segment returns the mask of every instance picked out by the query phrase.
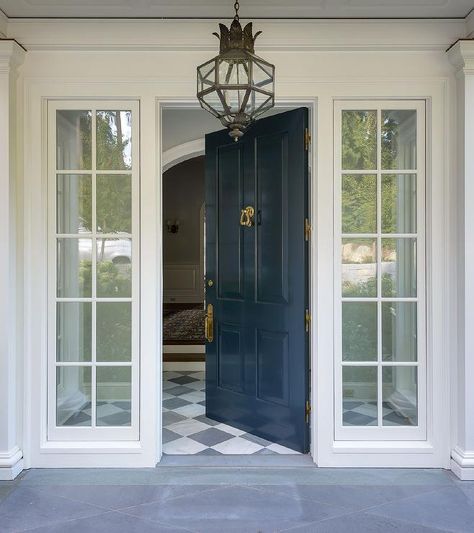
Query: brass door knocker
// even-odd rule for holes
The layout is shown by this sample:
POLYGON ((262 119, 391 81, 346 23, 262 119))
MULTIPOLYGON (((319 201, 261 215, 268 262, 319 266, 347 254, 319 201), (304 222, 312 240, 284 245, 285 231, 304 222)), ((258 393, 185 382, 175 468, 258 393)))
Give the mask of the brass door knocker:
POLYGON ((240 222, 240 226, 251 227, 255 224, 253 220, 255 212, 254 208, 252 206, 248 206, 241 210, 240 222))

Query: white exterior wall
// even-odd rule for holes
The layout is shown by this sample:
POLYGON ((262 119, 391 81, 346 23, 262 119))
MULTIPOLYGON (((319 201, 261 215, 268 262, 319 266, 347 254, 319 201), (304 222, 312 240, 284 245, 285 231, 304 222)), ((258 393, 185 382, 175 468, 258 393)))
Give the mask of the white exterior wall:
POLYGON ((456 356, 453 365, 457 371, 453 386, 456 395, 453 404, 453 418, 454 426, 452 460, 452 469, 461 479, 474 480, 474 333, 472 325, 474 320, 474 236, 472 230, 474 226, 474 158, 472 148, 474 144, 474 41, 460 41, 447 53, 457 71, 458 98, 457 103, 457 146, 456 197, 458 209, 456 224, 458 241, 457 302, 457 332, 458 344, 456 356))
MULTIPOLYGON (((313 317, 311 342, 313 373, 312 456, 319 466, 365 466, 450 467, 450 412, 459 413, 465 398, 458 394, 456 381, 450 389, 450 372, 457 362, 456 297, 457 292, 455 263, 457 233, 455 183, 456 87, 455 71, 444 52, 450 44, 467 34, 473 20, 463 21, 256 21, 255 28, 264 32, 256 51, 277 66, 276 92, 279 103, 314 103, 311 208, 314 229, 311 252, 313 317), (427 99, 427 138, 428 440, 423 442, 338 442, 334 440, 333 403, 333 246, 333 102, 337 99, 427 99)), ((21 445, 27 467, 58 466, 153 466, 160 457, 161 301, 161 215, 160 104, 172 102, 194 103, 195 99, 195 67, 217 53, 217 41, 211 34, 216 28, 216 21, 10 21, 7 31, 28 49, 18 82, 18 125, 20 129, 22 170, 16 177, 24 193, 21 219, 24 242, 24 315, 21 329, 26 349, 16 354, 26 370, 17 379, 26 386, 19 422, 25 427, 21 445), (139 99, 141 111, 141 332, 141 429, 139 442, 67 443, 47 442, 45 412, 46 335, 47 331, 46 246, 45 102, 49 99, 139 99)), ((457 434, 457 427, 451 429, 454 442, 457 434)))

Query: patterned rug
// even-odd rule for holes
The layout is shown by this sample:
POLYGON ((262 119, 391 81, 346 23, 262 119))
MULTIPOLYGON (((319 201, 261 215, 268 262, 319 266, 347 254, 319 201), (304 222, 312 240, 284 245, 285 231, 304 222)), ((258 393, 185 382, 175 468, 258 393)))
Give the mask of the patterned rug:
POLYGON ((205 344, 204 329, 204 321, 206 313, 204 309, 196 308, 192 309, 165 309, 163 320, 163 344, 205 344))

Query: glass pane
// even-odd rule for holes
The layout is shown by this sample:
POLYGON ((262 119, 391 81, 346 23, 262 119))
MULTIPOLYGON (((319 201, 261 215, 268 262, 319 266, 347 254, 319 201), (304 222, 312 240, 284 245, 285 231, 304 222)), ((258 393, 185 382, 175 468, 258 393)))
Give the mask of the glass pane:
POLYGON ((62 234, 83 233, 92 231, 92 181, 90 175, 67 175, 61 174, 57 176, 57 232, 62 234))
POLYGON ((342 295, 345 297, 377 297, 377 269, 376 260, 377 256, 375 239, 342 239, 342 295))
POLYGON ((417 292, 416 271, 416 239, 410 238, 398 238, 396 239, 382 239, 382 296, 387 297, 416 297, 417 292))
POLYGON ((57 342, 56 347, 57 361, 76 362, 87 361, 91 360, 92 303, 74 302, 62 302, 57 304, 57 315, 56 319, 57 327, 57 342))
POLYGON ((382 169, 417 169, 416 150, 417 135, 416 128, 416 110, 384 110, 382 114, 382 169))
POLYGON ((366 367, 345 366, 343 369, 343 426, 376 426, 378 423, 377 402, 377 367, 368 366, 366 367))
POLYGON ((131 297, 131 276, 132 272, 131 257, 131 239, 97 239, 97 297, 131 297))
POLYGON ((384 367, 382 372, 383 376, 383 426, 415 426, 418 424, 417 393, 417 368, 404 366, 402 367, 384 367))
POLYGON ((80 238, 60 238, 57 242, 57 297, 91 297, 92 293, 92 239, 80 238))
POLYGON ((131 169, 132 164, 131 125, 131 111, 97 111, 96 119, 97 143, 96 151, 97 153, 97 169, 104 170, 114 170, 131 169))
POLYGON ((372 170, 377 168, 377 111, 350 111, 346 110, 342 112, 342 170, 372 170))
POLYGON ((67 366, 67 367, 56 367, 56 422, 57 426, 91 426, 91 367, 83 367, 67 366))
POLYGON ((81 110, 58 110, 56 113, 56 148, 57 170, 90 170, 92 167, 91 163, 92 145, 92 115, 91 111, 81 110))
POLYGON ((343 360, 350 361, 375 361, 377 358, 377 303, 373 302, 367 302, 363 303, 355 302, 344 302, 342 305, 342 352, 343 360))
POLYGON ((382 233, 415 233, 417 230, 416 217, 417 212, 416 207, 416 199, 417 194, 416 187, 416 174, 401 174, 397 175, 386 175, 382 176, 382 233))
POLYGON ((118 302, 116 303, 102 302, 97 304, 96 356, 98 361, 114 362, 131 361, 131 303, 127 302, 118 302))
POLYGON ((377 180, 376 175, 342 175, 342 233, 376 233, 377 229, 377 180))
POLYGON ((98 366, 96 371, 97 387, 96 391, 97 397, 96 426, 131 426, 131 367, 102 367, 98 366))
POLYGON ((99 175, 97 178, 97 198, 96 202, 97 216, 97 232, 104 233, 131 233, 131 218, 132 212, 131 205, 132 201, 131 180, 131 175, 99 175))
POLYGON ((382 356, 384 361, 417 361, 417 304, 414 302, 384 302, 382 306, 382 356))

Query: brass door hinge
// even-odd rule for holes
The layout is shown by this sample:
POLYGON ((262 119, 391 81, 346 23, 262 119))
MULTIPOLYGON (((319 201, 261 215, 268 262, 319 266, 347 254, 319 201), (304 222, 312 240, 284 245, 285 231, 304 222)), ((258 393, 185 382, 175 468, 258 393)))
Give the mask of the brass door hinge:
POLYGON ((309 400, 306 400, 305 405, 305 422, 308 423, 309 423, 310 419, 311 409, 311 405, 309 400))
POLYGON ((310 223, 308 218, 305 218, 304 229, 305 241, 308 242, 309 242, 311 235, 312 227, 310 223))
POLYGON ((305 329, 306 333, 309 333, 310 330, 311 316, 309 309, 306 309, 305 312, 305 329))
POLYGON ((305 128, 304 138, 304 142, 305 150, 308 152, 311 141, 311 135, 308 128, 305 128))

